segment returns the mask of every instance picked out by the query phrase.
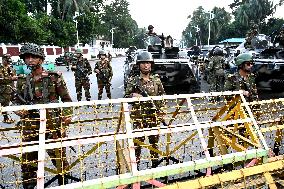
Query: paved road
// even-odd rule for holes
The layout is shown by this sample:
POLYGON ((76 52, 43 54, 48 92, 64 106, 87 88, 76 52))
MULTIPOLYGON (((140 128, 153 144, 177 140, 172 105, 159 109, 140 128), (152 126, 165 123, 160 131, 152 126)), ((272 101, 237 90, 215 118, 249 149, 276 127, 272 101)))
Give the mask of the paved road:
MULTIPOLYGON (((123 68, 125 57, 120 57, 118 58, 113 58, 112 62, 113 72, 114 73, 112 81, 111 80, 112 86, 111 92, 112 94, 112 98, 119 98, 123 97, 124 88, 123 83, 123 68)), ((77 101, 75 86, 74 81, 75 81, 74 72, 70 71, 69 70, 68 72, 65 66, 59 66, 55 68, 57 69, 55 70, 62 72, 65 80, 67 84, 67 86, 73 101, 77 101)), ((91 87, 91 91, 90 89, 91 95, 91 100, 97 100, 98 96, 98 91, 96 75, 94 73, 90 75, 91 87)), ((93 71, 96 61, 97 60, 91 60, 90 63, 93 71)), ((106 94, 104 89, 103 99, 107 98, 106 94)), ((84 93, 83 91, 83 98, 81 99, 85 100, 84 93)))

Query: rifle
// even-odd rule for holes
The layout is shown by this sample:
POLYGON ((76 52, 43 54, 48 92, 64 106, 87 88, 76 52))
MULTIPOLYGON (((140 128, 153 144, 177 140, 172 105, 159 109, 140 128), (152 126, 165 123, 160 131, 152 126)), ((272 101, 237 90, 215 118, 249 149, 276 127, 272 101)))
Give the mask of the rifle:
MULTIPOLYGON (((11 89, 15 97, 19 99, 18 100, 22 103, 26 105, 33 105, 33 103, 26 101, 16 90, 16 89, 11 86, 9 86, 11 89)), ((33 118, 39 118, 39 112, 40 114, 39 110, 29 110, 29 116, 33 118)), ((53 131, 53 139, 57 139, 59 138, 56 131, 53 131)), ((76 154, 76 151, 74 147, 72 146, 70 146, 71 150, 75 152, 76 154)), ((20 121, 18 124, 19 126, 20 121)))
MULTIPOLYGON (((136 80, 136 84, 135 88, 140 91, 140 94, 144 97, 149 97, 149 96, 146 90, 142 87, 140 82, 137 76, 136 80)), ((153 110, 159 112, 159 111, 156 106, 153 100, 151 99, 150 103, 152 107, 150 108, 153 110)), ((162 120, 161 118, 161 121, 164 126, 168 126, 168 125, 163 118, 162 120)))

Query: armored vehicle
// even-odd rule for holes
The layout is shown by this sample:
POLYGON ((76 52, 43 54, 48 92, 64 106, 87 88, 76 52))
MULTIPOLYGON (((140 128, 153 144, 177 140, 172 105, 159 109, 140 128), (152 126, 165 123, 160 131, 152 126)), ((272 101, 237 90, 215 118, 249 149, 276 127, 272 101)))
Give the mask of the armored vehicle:
POLYGON ((255 63, 254 67, 254 71, 256 75, 256 82, 258 90, 270 91, 277 92, 284 92, 284 50, 281 48, 275 47, 272 45, 270 37, 263 34, 260 34, 252 39, 251 43, 252 49, 245 49, 242 44, 237 48, 241 53, 246 52, 252 53, 254 57, 254 61, 255 63))
MULTIPOLYGON (((173 47, 170 43, 170 41, 165 40, 163 37, 155 35, 149 36, 145 39, 145 50, 151 53, 154 59, 154 65, 152 69, 153 72, 159 75, 164 87, 167 94, 172 94, 193 93, 200 92, 200 79, 199 66, 190 61, 190 59, 184 58, 183 59, 179 58, 179 47, 173 47)), ((139 74, 139 70, 135 63, 136 57, 130 62, 126 61, 124 67, 124 84, 126 88, 127 79, 131 76, 135 74, 139 74)), ((139 50, 136 52, 139 53, 139 50)))

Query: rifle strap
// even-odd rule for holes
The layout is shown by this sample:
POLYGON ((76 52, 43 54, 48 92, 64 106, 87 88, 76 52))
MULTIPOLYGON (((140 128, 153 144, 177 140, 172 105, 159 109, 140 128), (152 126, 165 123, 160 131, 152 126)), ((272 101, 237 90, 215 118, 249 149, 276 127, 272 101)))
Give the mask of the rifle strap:
POLYGON ((49 94, 48 89, 49 77, 44 77, 43 80, 43 87, 42 92, 43 96, 42 99, 43 97, 43 102, 46 103, 48 103, 49 102, 48 97, 48 92, 49 94))
POLYGON ((31 76, 29 73, 26 78, 26 83, 24 91, 24 99, 27 101, 33 101, 34 97, 33 92, 33 88, 35 88, 30 85, 32 85, 31 82, 31 76))

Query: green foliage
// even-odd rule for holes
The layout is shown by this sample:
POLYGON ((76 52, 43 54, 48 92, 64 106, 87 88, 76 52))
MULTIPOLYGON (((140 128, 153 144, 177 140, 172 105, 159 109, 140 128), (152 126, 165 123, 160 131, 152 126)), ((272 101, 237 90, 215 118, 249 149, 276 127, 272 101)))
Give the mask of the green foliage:
MULTIPOLYGON (((192 19, 191 20, 183 33, 183 34, 185 41, 186 46, 192 46, 196 44, 196 41, 198 45, 203 44, 207 44, 208 40, 209 30, 209 13, 204 11, 203 7, 198 7, 193 13, 193 14, 190 18, 192 19), (200 30, 198 33, 196 29, 197 25, 200 30)), ((223 31, 227 28, 230 23, 231 18, 230 13, 226 12, 224 8, 220 8, 214 7, 212 11, 213 15, 214 13, 214 17, 210 22, 210 44, 214 44, 223 39, 223 31)))
POLYGON ((106 5, 104 9, 105 11, 101 18, 103 23, 104 23, 102 28, 104 35, 107 39, 111 39, 111 32, 109 32, 112 28, 116 28, 114 30, 114 38, 113 36, 114 42, 113 40, 114 47, 128 47, 131 45, 137 45, 132 43, 134 43, 134 36, 136 35, 138 28, 136 21, 132 19, 128 9, 129 3, 125 0, 114 0, 110 5, 106 5))

